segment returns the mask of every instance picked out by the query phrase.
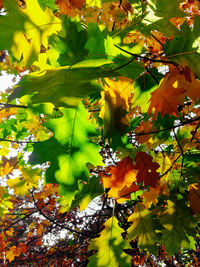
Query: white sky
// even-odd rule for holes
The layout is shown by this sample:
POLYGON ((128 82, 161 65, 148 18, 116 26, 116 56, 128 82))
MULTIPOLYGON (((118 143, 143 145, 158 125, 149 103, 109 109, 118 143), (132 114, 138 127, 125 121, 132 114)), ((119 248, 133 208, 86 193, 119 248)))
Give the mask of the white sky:
POLYGON ((12 86, 16 84, 18 81, 19 83, 20 77, 18 76, 16 76, 12 74, 8 74, 4 71, 2 71, 0 77, 0 91, 4 91, 8 88, 12 88, 12 86))

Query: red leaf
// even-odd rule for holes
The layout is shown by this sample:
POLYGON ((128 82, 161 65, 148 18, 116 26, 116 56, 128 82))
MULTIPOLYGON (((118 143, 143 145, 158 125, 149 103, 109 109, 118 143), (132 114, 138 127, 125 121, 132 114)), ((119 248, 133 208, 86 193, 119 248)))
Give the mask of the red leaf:
POLYGON ((155 171, 159 168, 159 164, 152 161, 153 158, 146 153, 144 152, 137 152, 136 155, 136 159, 135 157, 136 163, 135 167, 138 171, 137 178, 137 182, 139 183, 143 181, 145 186, 149 186, 156 187, 156 186, 158 183, 157 178, 158 180, 159 175, 160 174, 155 171))
POLYGON ((197 184, 194 184, 190 186, 189 192, 187 197, 190 203, 190 208, 194 214, 196 213, 200 213, 200 189, 197 184))

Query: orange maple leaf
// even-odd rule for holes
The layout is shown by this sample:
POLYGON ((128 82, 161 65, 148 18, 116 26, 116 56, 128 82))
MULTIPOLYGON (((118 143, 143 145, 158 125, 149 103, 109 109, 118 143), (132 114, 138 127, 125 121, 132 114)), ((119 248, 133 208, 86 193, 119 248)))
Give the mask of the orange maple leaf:
POLYGON ((195 77, 187 65, 184 69, 180 70, 179 68, 172 66, 169 71, 161 81, 159 86, 151 95, 151 100, 150 98, 151 103, 148 109, 147 113, 148 117, 153 108, 155 108, 154 117, 154 120, 157 115, 159 111, 162 117, 166 114, 173 115, 177 116, 178 113, 177 106, 183 104, 185 99, 186 94, 190 98, 195 101, 200 97, 200 81, 195 79, 195 77))
POLYGON ((137 172, 138 172, 134 167, 132 160, 130 157, 126 157, 121 161, 117 163, 117 166, 111 167, 110 167, 106 170, 112 175, 108 175, 104 174, 102 177, 103 186, 106 188, 110 188, 110 190, 108 194, 109 197, 113 197, 114 198, 120 203, 124 202, 125 200, 130 199, 130 193, 137 191, 139 188, 139 186, 135 184, 137 172))
POLYGON ((78 10, 82 9, 86 2, 86 0, 56 0, 55 3, 56 4, 59 6, 60 12, 62 14, 69 15, 71 17, 75 17, 77 14, 78 10))
POLYGON ((190 209, 191 209, 193 213, 200 213, 200 189, 198 185, 196 184, 194 184, 190 186, 189 192, 187 197, 190 203, 190 209))
POLYGON ((18 247, 14 246, 10 247, 9 249, 6 253, 6 257, 9 261, 10 262, 14 260, 15 256, 18 257, 19 257, 22 252, 25 253, 27 252, 27 248, 25 244, 21 243, 20 243, 18 247))
POLYGON ((46 230, 45 229, 43 224, 39 224, 37 227, 37 233, 39 236, 43 234, 42 233, 46 230))
MULTIPOLYGON (((141 124, 135 129, 135 133, 139 133, 150 132, 152 131, 152 122, 148 120, 147 122, 141 122, 141 124)), ((152 136, 151 134, 146 134, 148 135, 143 135, 137 137, 139 138, 136 140, 140 143, 147 143, 152 136)))
POLYGON ((136 163, 135 167, 138 171, 137 176, 137 181, 138 183, 143 182, 145 186, 149 186, 156 187, 156 186, 158 183, 159 173, 156 172, 156 170, 160 167, 159 164, 152 161, 153 158, 146 153, 144 152, 137 152, 135 157, 136 163))
POLYGON ((18 162, 18 161, 17 157, 12 157, 9 159, 3 156, 2 159, 3 164, 2 165, 3 169, 2 171, 2 175, 7 175, 14 170, 18 162))

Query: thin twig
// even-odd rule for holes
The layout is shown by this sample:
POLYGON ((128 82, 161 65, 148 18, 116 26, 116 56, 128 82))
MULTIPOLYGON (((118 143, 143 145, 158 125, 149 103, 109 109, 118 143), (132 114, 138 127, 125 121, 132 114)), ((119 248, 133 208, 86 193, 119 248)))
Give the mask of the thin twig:
POLYGON ((34 204, 40 214, 49 221, 53 223, 57 226, 61 228, 62 230, 63 228, 69 231, 77 234, 78 235, 83 235, 89 237, 87 236, 94 238, 97 236, 95 235, 91 235, 87 233, 86 235, 84 232, 81 232, 74 229, 72 229, 66 226, 59 223, 50 217, 48 216, 38 207, 34 197, 33 191, 30 191, 30 193, 31 193, 34 204))
POLYGON ((144 60, 152 62, 156 62, 166 64, 172 64, 176 66, 179 66, 176 62, 172 61, 163 60, 159 60, 150 58, 136 54, 130 53, 132 52, 127 51, 116 45, 113 45, 122 51, 134 57, 135 58, 142 60, 144 60))
POLYGON ((178 124, 171 127, 166 128, 159 130, 157 130, 149 132, 139 133, 136 132, 132 133, 136 136, 138 136, 147 135, 154 134, 162 132, 169 130, 175 129, 175 128, 179 127, 192 123, 192 122, 200 120, 200 116, 194 118, 181 123, 182 124, 178 124))

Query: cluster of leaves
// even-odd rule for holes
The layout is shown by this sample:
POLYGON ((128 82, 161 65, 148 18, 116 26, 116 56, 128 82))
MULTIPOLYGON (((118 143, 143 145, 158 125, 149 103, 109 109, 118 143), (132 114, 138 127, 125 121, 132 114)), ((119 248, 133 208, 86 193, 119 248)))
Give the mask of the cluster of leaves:
POLYGON ((200 112, 199 108, 200 88, 200 3, 196 0, 122 0, 118 1, 102 0, 89 1, 85 0, 0 0, 0 70, 17 75, 22 80, 13 88, 1 93, 0 128, 0 173, 1 177, 0 192, 0 260, 2 266, 133 266, 149 264, 156 267, 161 263, 199 266, 200 241, 199 236, 200 202, 200 131, 200 112))

